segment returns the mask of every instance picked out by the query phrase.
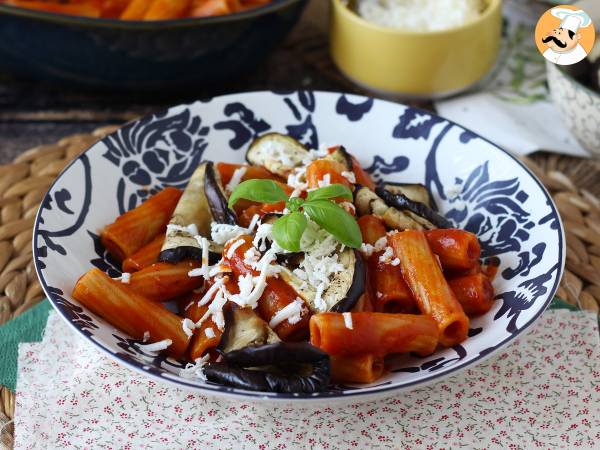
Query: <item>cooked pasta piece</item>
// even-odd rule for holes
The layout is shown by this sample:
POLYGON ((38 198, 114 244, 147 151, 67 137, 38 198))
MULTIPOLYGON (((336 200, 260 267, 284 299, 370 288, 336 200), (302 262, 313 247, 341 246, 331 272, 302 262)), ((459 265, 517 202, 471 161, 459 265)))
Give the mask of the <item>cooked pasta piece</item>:
POLYGON ((417 305, 423 314, 431 316, 438 325, 440 336, 440 343, 447 347, 460 343, 466 339, 469 326, 469 320, 453 292, 446 281, 423 232, 415 230, 407 230, 388 235, 388 243, 393 249, 396 256, 400 261, 403 277, 413 294, 417 305))
POLYGON ((483 314, 489 311, 493 305, 494 295, 494 291, 491 283, 487 276, 481 273, 475 274, 453 279, 449 281, 450 287, 467 315, 478 315, 483 314))
POLYGON ((162 304, 151 301, 131 289, 128 285, 112 279, 98 268, 92 268, 77 281, 72 294, 73 298, 90 310, 135 339, 143 339, 145 335, 149 333, 149 342, 157 342, 168 339, 172 342, 165 351, 170 355, 177 358, 183 356, 187 350, 190 338, 184 331, 182 327, 182 318, 166 309, 162 304))
POLYGON ((151 4, 151 0, 132 0, 122 13, 119 19, 126 20, 141 20, 143 19, 151 4))
POLYGON ((158 261, 158 257, 165 240, 165 235, 161 233, 149 243, 124 260, 122 268, 124 272, 134 272, 149 266, 158 261))
POLYGON ((331 375, 332 381, 339 383, 373 383, 383 375, 384 367, 384 358, 370 354, 355 356, 334 356, 330 357, 331 369, 331 375))
POLYGON ((476 236, 472 233, 458 229, 434 229, 426 232, 427 240, 432 250, 439 258, 444 269, 470 269, 478 265, 480 256, 480 245, 476 236))
MULTIPOLYGON (((256 310, 260 317, 270 324, 279 337, 283 340, 293 341, 305 338, 308 330, 309 310, 302 299, 290 285, 278 277, 271 277, 266 279, 266 285, 259 299, 256 310), (277 320, 277 316, 284 308, 291 313, 282 320, 277 320)), ((224 258, 228 261, 234 274, 238 277, 251 276, 258 277, 260 272, 248 264, 247 252, 257 251, 252 244, 252 236, 246 235, 227 243, 223 251, 224 258), (237 240, 243 240, 242 244, 237 244, 237 240)))
POLYGON ((310 339, 312 344, 334 356, 352 356, 370 354, 381 357, 394 353, 414 352, 422 356, 432 354, 438 343, 438 328, 436 323, 431 317, 424 315, 378 313, 374 312, 349 313, 336 313, 328 312, 313 315, 310 320, 310 339))
POLYGON ((270 172, 265 168, 261 166, 255 166, 244 164, 238 164, 219 162, 216 167, 220 174, 221 180, 224 186, 228 185, 237 171, 242 174, 239 181, 245 181, 251 179, 270 179, 279 181, 283 181, 282 178, 270 172))
POLYGON ((418 310, 413 296, 409 288, 403 278, 401 269, 399 265, 391 265, 389 262, 381 261, 380 258, 383 252, 376 252, 369 257, 368 266, 368 275, 371 281, 370 286, 372 290, 370 294, 374 311, 380 312, 397 313, 416 313, 418 310))
MULTIPOLYGON (((189 356, 192 361, 201 357, 214 348, 219 345, 223 331, 219 329, 213 321, 211 316, 201 323, 199 327, 194 329, 189 348, 189 356)), ((185 318, 189 319, 195 323, 199 321, 208 310, 208 304, 203 305, 199 305, 197 301, 201 299, 201 295, 194 295, 189 300, 187 308, 184 313, 185 318)))
POLYGON ((182 194, 179 189, 168 187, 146 200, 142 204, 118 217, 115 222, 105 227, 101 234, 101 241, 105 248, 116 258, 121 261, 135 253, 161 233, 163 233, 182 194))
POLYGON ((166 301, 187 293, 202 286, 203 282, 203 277, 190 277, 189 272, 194 269, 200 267, 200 263, 195 261, 184 261, 174 264, 161 262, 153 264, 141 270, 131 274, 129 284, 132 290, 150 300, 159 302, 166 301))
POLYGON ((165 20, 178 18, 184 16, 188 10, 192 2, 191 0, 153 0, 150 5, 144 16, 144 20, 165 20))
POLYGON ((368 214, 369 215, 364 215, 357 219, 357 222, 360 228, 362 237, 364 243, 371 245, 375 245, 378 240, 386 235, 387 230, 382 219, 374 215, 368 214))
POLYGON ((342 164, 336 161, 323 159, 318 159, 309 164, 306 170, 306 178, 309 188, 318 188, 330 184, 341 184, 350 187, 351 185, 347 178, 345 178, 342 174, 346 169, 342 164))

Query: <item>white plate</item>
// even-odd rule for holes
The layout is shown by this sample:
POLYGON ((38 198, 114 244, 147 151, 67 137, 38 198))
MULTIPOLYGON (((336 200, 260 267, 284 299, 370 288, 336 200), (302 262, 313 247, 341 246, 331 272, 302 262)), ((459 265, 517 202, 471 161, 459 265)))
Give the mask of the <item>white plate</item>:
POLYGON ((204 393, 249 399, 363 400, 430 382, 475 364, 515 338, 536 320, 551 301, 562 275, 565 257, 565 241, 559 215, 545 188, 518 160, 493 144, 458 125, 424 111, 397 104, 353 95, 304 91, 264 92, 229 95, 174 108, 129 124, 92 146, 65 169, 47 193, 36 219, 33 244, 37 272, 50 301, 67 322, 109 356, 123 364, 155 378, 204 393), (98 242, 99 229, 164 186, 183 187, 201 160, 244 162, 245 150, 254 137, 268 131, 289 133, 313 149, 322 144, 343 144, 377 180, 424 183, 430 189, 441 212, 458 226, 478 234, 485 257, 498 256, 501 263, 494 285, 498 297, 490 313, 471 321, 471 337, 460 345, 439 351, 427 358, 406 357, 395 361, 393 371, 372 385, 340 386, 328 392, 311 395, 291 395, 245 391, 182 378, 177 374, 181 364, 170 359, 144 357, 132 344, 133 340, 81 306, 69 295, 77 279, 93 265, 117 277, 120 271, 98 242))

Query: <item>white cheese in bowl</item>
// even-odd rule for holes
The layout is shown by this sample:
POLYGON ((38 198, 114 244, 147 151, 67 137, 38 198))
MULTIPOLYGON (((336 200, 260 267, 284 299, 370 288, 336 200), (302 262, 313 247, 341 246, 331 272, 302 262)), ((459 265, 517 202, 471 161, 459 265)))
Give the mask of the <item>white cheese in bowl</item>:
POLYGON ((356 10, 364 19, 382 26, 416 32, 444 30, 457 27, 478 17, 484 8, 483 2, 479 0, 355 0, 356 10))

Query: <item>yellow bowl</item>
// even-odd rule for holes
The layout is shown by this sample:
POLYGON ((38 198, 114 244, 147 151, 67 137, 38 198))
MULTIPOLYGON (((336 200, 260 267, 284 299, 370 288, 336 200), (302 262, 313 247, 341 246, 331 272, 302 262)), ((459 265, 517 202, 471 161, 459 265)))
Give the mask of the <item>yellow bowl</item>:
POLYGON ((502 20, 502 0, 485 0, 486 8, 479 17, 459 27, 439 31, 423 32, 406 31, 383 27, 365 20, 347 7, 343 0, 332 0, 330 41, 332 58, 340 70, 355 83, 383 93, 410 97, 437 98, 454 94, 469 87, 481 79, 491 68, 496 60, 500 44, 502 20))

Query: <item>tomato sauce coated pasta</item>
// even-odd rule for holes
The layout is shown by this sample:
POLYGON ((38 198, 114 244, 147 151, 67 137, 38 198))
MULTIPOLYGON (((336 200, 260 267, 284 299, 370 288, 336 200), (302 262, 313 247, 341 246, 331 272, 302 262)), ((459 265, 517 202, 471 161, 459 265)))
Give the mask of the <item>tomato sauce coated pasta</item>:
MULTIPOLYGON (((95 268, 84 274, 72 289, 75 300, 154 351, 190 361, 181 374, 241 388, 282 392, 318 392, 338 383, 372 383, 387 375, 389 356, 403 353, 424 356, 467 340, 470 317, 488 313, 494 307, 493 275, 498 264, 492 257, 482 263, 478 237, 461 229, 442 228, 450 223, 432 208, 431 196, 424 186, 413 184, 376 184, 344 146, 331 147, 326 152, 308 150, 291 137, 271 132, 256 139, 247 150, 245 164, 202 162, 184 191, 167 187, 107 225, 100 235, 103 246, 122 264, 123 274, 115 280, 95 268)), ((132 16, 171 7, 166 2, 143 6, 134 0, 126 6, 132 16)))

